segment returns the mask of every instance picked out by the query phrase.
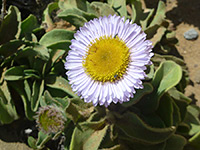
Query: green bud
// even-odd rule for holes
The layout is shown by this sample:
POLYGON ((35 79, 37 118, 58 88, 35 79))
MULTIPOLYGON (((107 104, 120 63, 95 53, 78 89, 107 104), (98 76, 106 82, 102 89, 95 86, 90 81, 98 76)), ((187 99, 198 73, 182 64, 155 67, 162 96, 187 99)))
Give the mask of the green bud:
POLYGON ((37 125, 39 128, 39 130, 41 130, 45 133, 49 134, 50 133, 56 133, 64 130, 64 126, 66 119, 63 114, 62 110, 55 106, 43 106, 45 107, 40 107, 39 111, 37 113, 36 119, 37 125))

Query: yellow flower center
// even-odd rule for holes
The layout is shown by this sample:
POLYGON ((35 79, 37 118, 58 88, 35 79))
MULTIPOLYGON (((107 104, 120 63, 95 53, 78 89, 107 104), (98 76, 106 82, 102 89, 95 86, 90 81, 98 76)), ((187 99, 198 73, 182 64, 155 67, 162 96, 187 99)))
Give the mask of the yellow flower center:
POLYGON ((110 36, 104 36, 97 39, 89 45, 89 49, 83 61, 83 65, 85 69, 86 72, 95 80, 103 82, 107 82, 108 81, 113 82, 120 79, 125 73, 129 63, 129 55, 130 57, 129 49, 126 45, 124 41, 120 40, 118 36, 116 36, 113 38, 110 36))

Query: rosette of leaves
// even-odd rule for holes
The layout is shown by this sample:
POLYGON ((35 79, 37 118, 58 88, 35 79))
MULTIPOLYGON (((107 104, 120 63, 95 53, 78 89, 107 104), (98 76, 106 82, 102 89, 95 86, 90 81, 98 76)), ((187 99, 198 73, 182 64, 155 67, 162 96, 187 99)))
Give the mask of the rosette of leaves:
POLYGON ((74 32, 62 29, 56 29, 45 34, 44 29, 40 27, 35 16, 29 15, 25 20, 21 20, 21 16, 19 10, 14 6, 10 6, 7 14, 1 23, 0 28, 0 98, 0 124, 7 124, 25 115, 29 120, 34 120, 33 116, 38 109, 46 91, 47 91, 54 97, 66 99, 66 98, 78 97, 72 92, 67 80, 63 76, 65 72, 63 66, 64 62, 63 58, 67 52, 70 42, 73 37, 74 32))

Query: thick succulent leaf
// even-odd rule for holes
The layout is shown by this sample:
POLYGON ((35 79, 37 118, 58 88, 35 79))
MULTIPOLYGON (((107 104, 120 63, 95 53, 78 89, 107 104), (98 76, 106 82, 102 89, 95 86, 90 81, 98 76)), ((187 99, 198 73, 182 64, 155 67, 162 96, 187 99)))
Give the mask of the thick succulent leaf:
POLYGON ((173 135, 167 140, 166 145, 164 150, 183 150, 184 146, 185 146, 187 141, 186 140, 183 136, 177 135, 175 134, 173 135))
POLYGON ((45 143, 46 143, 52 138, 51 135, 46 134, 41 131, 38 133, 38 138, 36 143, 37 149, 40 149, 44 148, 45 143))
POLYGON ((175 86, 174 88, 170 89, 168 92, 170 96, 174 99, 174 101, 178 107, 180 111, 181 119, 183 121, 185 117, 187 109, 188 104, 192 101, 191 100, 189 97, 187 97, 182 93, 177 90, 176 90, 175 86))
POLYGON ((125 16, 123 17, 127 18, 127 13, 126 4, 126 0, 107 0, 107 1, 111 8, 112 7, 120 16, 125 16))
POLYGON ((131 0, 132 12, 131 18, 133 21, 134 22, 138 24, 141 22, 139 21, 144 19, 144 13, 142 8, 142 4, 140 0, 131 0))
POLYGON ((184 121, 186 123, 190 126, 191 130, 190 128, 189 135, 191 136, 199 132, 200 130, 200 121, 198 117, 199 117, 200 111, 198 106, 193 105, 189 105, 187 108, 187 113, 185 118, 184 121))
POLYGON ((37 71, 33 69, 25 69, 24 72, 25 78, 31 78, 32 77, 37 79, 41 79, 41 74, 37 71))
POLYGON ((163 96, 160 101, 159 106, 156 113, 158 114, 165 123, 166 127, 169 127, 173 125, 173 102, 171 101, 173 101, 167 94, 163 96))
POLYGON ((192 102, 191 98, 190 98, 186 96, 182 93, 179 91, 174 87, 175 88, 173 88, 168 91, 169 95, 175 99, 176 100, 182 101, 186 103, 186 104, 190 104, 192 102))
POLYGON ((9 41, 10 40, 16 39, 15 38, 16 33, 17 35, 18 28, 18 24, 19 24, 18 20, 19 10, 14 6, 10 6, 9 11, 8 9, 8 14, 4 19, 0 26, 0 45, 5 43, 9 41))
POLYGON ((12 40, 2 45, 0 45, 0 55, 6 57, 7 57, 15 53, 18 49, 24 42, 20 40, 12 40))
POLYGON ((85 122, 80 124, 75 128, 73 133, 71 142, 70 146, 70 150, 98 150, 98 148, 105 135, 108 128, 108 126, 105 126, 105 120, 102 120, 98 122, 89 122, 91 123, 85 122))
POLYGON ((100 16, 109 16, 110 14, 113 15, 115 14, 114 8, 113 10, 107 3, 97 2, 95 1, 90 4, 90 5, 92 9, 96 10, 96 11, 99 17, 100 16))
POLYGON ((31 35, 32 31, 38 27, 39 27, 39 26, 37 22, 37 18, 33 15, 31 15, 33 14, 29 15, 26 19, 21 22, 21 29, 20 38, 24 37, 29 40, 33 39, 31 37, 31 35))
POLYGON ((45 46, 41 45, 35 45, 33 46, 29 46, 25 48, 21 51, 18 54, 15 59, 17 60, 20 59, 25 59, 23 58, 27 59, 25 58, 29 59, 29 63, 31 64, 32 67, 34 60, 35 62, 38 58, 44 60, 44 61, 48 61, 49 57, 49 53, 47 48, 45 46))
POLYGON ((78 28, 83 26, 87 21, 84 17, 77 15, 78 14, 69 13, 68 15, 62 16, 61 17, 62 19, 68 22, 78 28))
POLYGON ((153 78, 155 70, 154 64, 153 64, 149 66, 147 66, 147 70, 145 71, 147 76, 146 79, 147 80, 151 80, 153 78))
MULTIPOLYGON (((167 128, 154 128, 148 125, 142 120, 141 121, 140 117, 133 113, 129 112, 127 112, 120 118, 116 121, 116 126, 122 130, 127 137, 128 138, 131 140, 132 138, 133 142, 135 140, 145 143, 150 144, 158 144, 165 141, 166 140, 175 132, 175 128, 174 126, 167 128)), ((120 138, 120 135, 119 136, 120 138)))
POLYGON ((159 100, 160 97, 167 91, 173 87, 178 84, 181 79, 182 75, 182 71, 181 67, 174 62, 172 61, 164 61, 156 71, 152 82, 153 87, 156 89, 156 92, 154 96, 155 99, 159 100))
POLYGON ((31 108, 33 112, 36 112, 38 109, 39 103, 42 95, 44 91, 43 92, 44 88, 44 80, 35 80, 33 83, 32 91, 31 102, 31 108))
POLYGON ((175 102, 173 100, 173 125, 176 126, 181 122, 181 113, 179 108, 175 102))
POLYGON ((166 126, 163 120, 161 119, 163 118, 158 117, 160 116, 155 113, 151 113, 153 114, 148 114, 142 115, 140 116, 143 121, 150 126, 154 128, 162 128, 166 127, 166 126))
POLYGON ((4 80, 3 84, 0 85, 0 124, 8 124, 17 119, 18 119, 18 115, 17 114, 16 109, 11 99, 10 93, 7 86, 7 82, 5 81, 4 80))
POLYGON ((49 48, 56 49, 61 49, 68 50, 71 43, 70 41, 73 37, 74 32, 73 31, 69 31, 64 29, 55 29, 48 32, 41 38, 39 42, 40 44, 45 46, 49 48))
POLYGON ((36 143, 36 139, 31 136, 29 136, 27 141, 29 146, 34 149, 37 149, 36 143))
POLYGON ((5 80, 10 81, 23 80, 25 78, 24 74, 24 70, 27 68, 24 66, 15 66, 13 67, 8 69, 5 73, 4 78, 5 80))
POLYGON ((68 118, 74 122, 75 124, 81 117, 81 115, 79 111, 80 109, 80 107, 79 107, 75 104, 71 102, 72 101, 68 99, 68 104, 65 109, 65 111, 67 118, 68 118))
POLYGON ((83 17, 88 21, 93 19, 96 18, 97 18, 97 16, 93 14, 85 12, 79 9, 75 8, 70 8, 72 9, 68 9, 63 11, 58 14, 58 18, 59 17, 64 19, 67 21, 69 20, 66 20, 66 18, 69 18, 66 16, 73 14, 83 17))
POLYGON ((24 82, 19 81, 9 82, 9 85, 12 86, 12 87, 15 91, 20 96, 22 100, 24 105, 24 109, 26 117, 30 120, 33 120, 33 116, 36 114, 31 110, 31 105, 30 100, 31 92, 29 84, 25 79, 24 82))
POLYGON ((189 139, 189 144, 193 146, 198 149, 200 149, 200 141, 199 143, 200 139, 200 130, 199 132, 194 135, 194 136, 189 139))
POLYGON ((155 15, 152 21, 148 27, 148 28, 152 27, 156 25, 159 25, 160 26, 163 22, 164 21, 166 16, 165 15, 166 11, 166 7, 164 2, 163 1, 159 1, 157 10, 155 15))
POLYGON ((162 26, 159 28, 158 29, 156 34, 154 34, 154 36, 150 39, 153 43, 153 47, 154 46, 159 42, 160 42, 162 38, 167 30, 166 27, 162 26))
POLYGON ((78 8, 84 11, 87 11, 87 7, 86 0, 59 0, 59 4, 58 2, 60 9, 64 10, 72 8, 78 8))
POLYGON ((150 113, 155 111, 158 107, 160 98, 163 96, 162 95, 170 89, 177 85, 180 81, 182 77, 182 71, 181 67, 174 62, 172 61, 166 61, 162 63, 161 64, 156 71, 154 75, 154 77, 152 81, 152 84, 154 88, 154 92, 149 95, 144 99, 137 103, 137 107, 139 107, 142 111, 144 113, 150 113))
POLYGON ((49 27, 53 27, 54 25, 53 21, 51 17, 52 12, 60 7, 58 7, 58 2, 53 2, 49 4, 48 5, 44 11, 43 14, 42 22, 42 26, 47 26, 49 29, 49 27))
POLYGON ((126 102, 122 104, 124 107, 129 107, 137 103, 141 98, 147 94, 151 93, 153 90, 153 86, 149 83, 145 83, 143 84, 144 88, 140 90, 137 90, 135 96, 134 94, 134 98, 131 98, 129 102, 126 102))
POLYGON ((164 142, 157 144, 152 145, 140 143, 136 141, 133 141, 129 142, 122 140, 124 141, 120 141, 120 144, 121 142, 124 146, 125 145, 129 147, 125 149, 128 150, 164 150, 166 143, 167 142, 164 142))
POLYGON ((46 82, 46 86, 48 86, 48 87, 60 90, 66 93, 66 95, 70 95, 69 96, 78 98, 78 96, 72 91, 71 87, 66 79, 62 77, 56 77, 56 78, 52 76, 52 78, 48 78, 48 80, 46 80, 47 84, 46 82))
POLYGON ((183 122, 182 122, 178 125, 177 130, 176 132, 181 135, 188 135, 190 128, 191 127, 187 124, 183 122))
POLYGON ((49 92, 49 91, 46 90, 43 95, 44 95, 43 98, 40 99, 40 104, 41 106, 52 105, 56 105, 63 108, 64 109, 69 105, 68 102, 69 104, 68 100, 64 99, 53 98, 49 92))
POLYGON ((140 20, 140 24, 141 24, 143 30, 145 31, 148 25, 148 23, 153 15, 154 11, 154 9, 146 9, 144 13, 145 15, 144 16, 144 20, 140 20))
POLYGON ((164 21, 166 25, 167 24, 168 24, 165 20, 165 16, 166 18, 165 14, 166 10, 165 7, 166 7, 164 2, 163 1, 159 1, 158 7, 155 15, 152 21, 149 26, 145 29, 145 33, 147 34, 147 38, 149 39, 153 37, 155 34, 154 43, 155 45, 158 41, 160 37, 161 39, 164 32, 165 32, 165 28, 164 25, 161 29, 160 26, 164 24, 164 21), (157 30, 159 29, 160 31, 158 32, 157 30), (157 31, 157 35, 156 33, 157 31))
POLYGON ((122 146, 120 145, 115 145, 115 146, 108 148, 98 149, 101 150, 122 150, 122 146))

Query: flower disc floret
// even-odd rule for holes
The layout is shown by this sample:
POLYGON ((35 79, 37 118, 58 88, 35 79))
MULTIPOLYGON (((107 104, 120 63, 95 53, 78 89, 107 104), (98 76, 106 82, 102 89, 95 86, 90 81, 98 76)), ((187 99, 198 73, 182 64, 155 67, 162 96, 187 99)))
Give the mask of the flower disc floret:
POLYGON ((75 39, 71 40, 70 50, 66 58, 65 69, 67 69, 67 75, 73 91, 83 98, 85 102, 92 102, 95 106, 98 104, 107 106, 111 104, 111 102, 117 103, 118 102, 122 103, 123 102, 129 101, 130 97, 134 97, 135 89, 143 89, 142 81, 146 76, 144 70, 146 70, 146 66, 151 64, 150 60, 153 55, 152 50, 152 42, 146 39, 146 34, 142 31, 140 26, 134 24, 129 20, 125 20, 119 16, 114 15, 110 15, 107 17, 96 18, 88 22, 74 34, 75 39))
POLYGON ((85 69, 86 73, 94 80, 102 82, 109 82, 107 81, 113 82, 122 78, 125 73, 129 63, 129 50, 125 43, 116 36, 115 38, 109 37, 103 36, 105 37, 101 37, 90 44, 85 58, 83 62, 83 66, 85 69))

